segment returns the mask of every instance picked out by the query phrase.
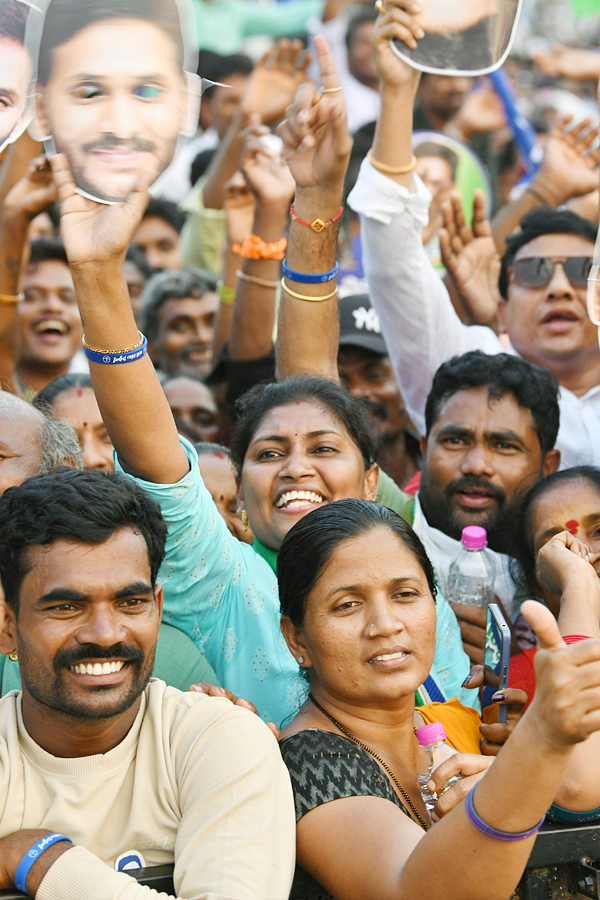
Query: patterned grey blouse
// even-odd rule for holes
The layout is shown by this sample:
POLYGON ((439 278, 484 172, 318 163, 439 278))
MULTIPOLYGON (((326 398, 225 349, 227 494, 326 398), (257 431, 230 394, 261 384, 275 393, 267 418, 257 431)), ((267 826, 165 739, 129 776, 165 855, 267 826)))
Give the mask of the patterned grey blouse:
MULTIPOLYGON (((289 771, 294 793, 297 822, 313 808, 333 800, 353 796, 374 796, 389 800, 409 816, 386 774, 372 757, 348 738, 313 728, 294 734, 280 742, 281 754, 289 771)), ((304 870, 297 865, 290 900, 334 900, 331 894, 304 870)))

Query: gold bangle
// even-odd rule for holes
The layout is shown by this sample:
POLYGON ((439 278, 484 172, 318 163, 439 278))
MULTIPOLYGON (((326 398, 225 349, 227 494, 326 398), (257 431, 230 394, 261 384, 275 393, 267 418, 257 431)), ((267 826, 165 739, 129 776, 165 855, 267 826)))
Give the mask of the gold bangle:
POLYGON ((400 175, 407 174, 415 169, 417 162, 417 158, 413 155, 410 163, 406 166, 398 168, 394 168, 386 165, 373 158, 372 149, 369 149, 367 153, 367 157, 374 168, 384 174, 391 175, 400 175))
POLYGON ((85 339, 85 333, 82 337, 82 345, 87 349, 99 353, 123 354, 139 348, 143 343, 144 337, 138 329, 139 340, 134 346, 121 349, 109 350, 96 348, 88 344, 85 339))
POLYGON ((234 306, 235 303, 236 289, 228 285, 222 284, 218 290, 219 299, 221 304, 228 306, 234 306))
POLYGON ((284 277, 281 277, 281 286, 289 295, 298 300, 312 302, 320 302, 328 300, 337 295, 337 283, 332 292, 324 296, 311 296, 300 294, 290 289, 284 277))
POLYGON ((235 271, 238 279, 269 289, 276 289, 279 285, 279 281, 273 281, 267 280, 248 274, 241 270, 235 271))
POLYGON ((16 305, 22 300, 24 295, 21 293, 14 295, 4 294, 0 294, 0 304, 7 305, 16 305))

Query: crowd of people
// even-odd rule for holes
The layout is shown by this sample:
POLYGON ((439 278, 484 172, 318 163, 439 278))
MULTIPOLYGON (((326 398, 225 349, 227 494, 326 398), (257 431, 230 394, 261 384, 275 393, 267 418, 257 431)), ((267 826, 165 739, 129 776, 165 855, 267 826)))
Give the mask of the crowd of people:
MULTIPOLYGON (((419 71, 408 62, 424 37, 421 0, 190 0, 191 26, 180 0, 50 0, 41 34, 30 132, 8 117, 19 88, 0 92, 0 135, 13 134, 0 154, 0 707, 0 886, 43 900, 243 900, 414 900, 510 900, 545 818, 574 825, 600 820, 600 349, 593 281, 600 204, 597 89, 600 73, 598 11, 572 8, 574 46, 540 45, 546 27, 535 3, 525 4, 521 35, 497 79, 419 71), (487 609, 448 600, 449 574, 466 526, 483 526, 495 568, 493 595, 511 628, 509 680, 486 707, 480 696, 487 609), (418 783, 426 758, 414 730, 440 722, 455 753, 431 773, 429 807, 418 783), (174 895, 136 881, 132 871, 171 863, 174 895), (204 87, 192 129, 187 126, 199 77, 204 87), (190 40, 198 53, 198 74, 188 72, 190 40)), ((32 47, 21 0, 0 0, 0 78, 8 82, 32 47)), ((497 10, 492 0, 464 7, 471 42, 497 10)))

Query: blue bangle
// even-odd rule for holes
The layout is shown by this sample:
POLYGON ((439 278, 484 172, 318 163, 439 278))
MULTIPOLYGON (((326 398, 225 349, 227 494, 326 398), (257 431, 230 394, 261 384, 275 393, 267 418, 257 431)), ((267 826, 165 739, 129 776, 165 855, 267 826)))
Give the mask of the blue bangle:
POLYGON ((545 814, 542 818, 534 827, 526 831, 514 833, 501 831, 492 827, 481 819, 474 808, 473 797, 476 785, 468 794, 465 801, 465 808, 470 822, 482 833, 491 838, 502 841, 509 842, 520 841, 533 836, 538 833, 546 818, 545 814))
POLYGON ((27 894, 26 881, 31 868, 39 857, 43 853, 54 844, 63 841, 73 844, 71 839, 59 833, 54 833, 46 836, 32 846, 22 858, 17 867, 14 878, 14 885, 20 891, 27 894))
POLYGON ((282 260, 282 269, 284 277, 300 283, 311 284, 318 284, 327 282, 333 280, 337 277, 339 269, 338 263, 336 261, 334 268, 328 272, 318 274, 300 273, 289 268, 287 264, 287 257, 282 260))
POLYGON ((140 345, 133 349, 113 352, 109 351, 99 351, 88 347, 84 345, 84 351, 87 358, 95 362, 108 365, 128 363, 138 360, 146 354, 148 346, 147 338, 144 336, 140 345))

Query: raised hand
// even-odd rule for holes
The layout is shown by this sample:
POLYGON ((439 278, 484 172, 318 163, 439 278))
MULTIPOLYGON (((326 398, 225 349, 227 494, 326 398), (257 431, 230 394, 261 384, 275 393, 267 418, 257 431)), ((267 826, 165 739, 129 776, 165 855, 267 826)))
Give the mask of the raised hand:
POLYGON ((593 564, 597 558, 590 550, 588 546, 568 531, 564 531, 554 536, 539 550, 536 567, 536 577, 539 583, 555 594, 561 594, 570 580, 578 578, 589 579, 591 584, 595 586, 598 579, 593 564))
POLYGON ((526 600, 521 607, 521 612, 533 627, 538 639, 538 650, 535 657, 536 691, 532 703, 521 722, 534 718, 536 739, 551 747, 566 748, 583 741, 591 734, 600 730, 600 640, 585 640, 566 646, 560 634, 557 622, 549 609, 534 600, 526 600))
POLYGON ((252 228, 254 220, 256 202, 254 194, 250 189, 241 171, 238 170, 225 185, 223 209, 225 214, 228 244, 242 243, 245 238, 252 233, 252 228))
POLYGON ((586 119, 571 128, 572 115, 566 115, 559 121, 548 136, 540 168, 530 186, 551 205, 556 207, 566 202, 573 197, 580 196, 594 191, 598 188, 600 153, 600 148, 594 146, 599 134, 598 126, 592 127, 592 119, 586 119))
POLYGON ((292 101, 298 87, 305 79, 310 56, 304 49, 301 42, 281 39, 262 57, 249 78, 242 101, 241 110, 246 117, 256 115, 262 123, 269 124, 276 122, 282 117, 286 108, 292 101))
POLYGON ((138 227, 149 199, 148 188, 156 178, 156 172, 145 172, 143 180, 130 192, 125 201, 108 205, 82 197, 78 192, 66 155, 58 154, 50 159, 53 175, 61 205, 60 229, 70 266, 76 268, 82 265, 95 263, 104 264, 111 261, 123 261, 128 248, 138 227))
POLYGON ((352 140, 348 131, 346 111, 334 62, 325 39, 320 36, 315 38, 315 42, 323 93, 310 82, 305 82, 298 88, 294 102, 286 110, 286 117, 279 126, 278 133, 283 141, 285 158, 298 188, 328 188, 342 182, 346 171, 352 145, 352 140))
POLYGON ((556 78, 563 77, 577 80, 586 79, 595 79, 600 78, 600 58, 595 51, 576 48, 571 48, 556 44, 552 44, 548 50, 541 50, 533 54, 532 59, 545 75, 556 78))
POLYGON ((277 136, 273 135, 263 126, 256 124, 246 130, 240 164, 240 168, 248 186, 259 203, 269 205, 282 205, 289 208, 295 190, 295 183, 283 154, 283 146, 277 136))
POLYGON ((48 159, 44 154, 31 161, 27 173, 14 186, 6 196, 3 206, 3 215, 12 220, 17 216, 29 222, 39 214, 45 211, 58 200, 58 194, 48 159))
POLYGON ((420 79, 420 73, 401 59, 391 47, 390 41, 394 39, 404 42, 409 49, 417 49, 417 40, 424 37, 425 33, 418 21, 417 16, 420 6, 416 0, 386 0, 374 26, 371 39, 374 47, 377 68, 384 87, 398 87, 410 84, 417 85, 420 79))
POLYGON ((457 192, 453 193, 449 202, 442 204, 444 227, 440 229, 439 238, 443 263, 455 282, 473 324, 483 324, 495 329, 499 302, 498 279, 500 268, 500 260, 485 211, 485 199, 482 191, 476 190, 474 196, 473 214, 471 226, 466 224, 460 196, 457 192))

